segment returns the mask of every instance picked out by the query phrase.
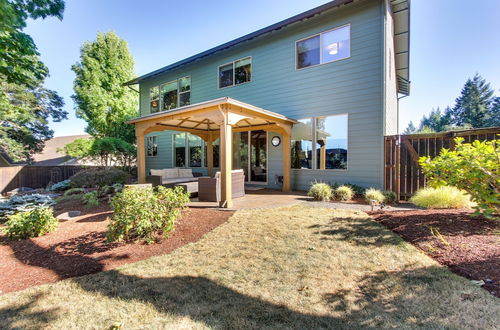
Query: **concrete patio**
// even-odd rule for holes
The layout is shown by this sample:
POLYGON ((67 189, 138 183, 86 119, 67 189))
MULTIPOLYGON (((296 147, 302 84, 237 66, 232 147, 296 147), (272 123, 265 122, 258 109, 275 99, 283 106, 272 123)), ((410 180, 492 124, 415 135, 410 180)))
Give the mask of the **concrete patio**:
MULTIPOLYGON (((278 190, 263 188, 265 189, 254 190, 246 189, 246 196, 233 199, 233 207, 227 210, 255 209, 272 208, 302 204, 307 204, 308 206, 339 209, 351 209, 363 211, 371 211, 371 206, 361 202, 357 204, 355 201, 347 202, 325 202, 313 201, 306 193, 301 191, 285 192, 278 190)), ((218 202, 201 202, 196 198, 192 198, 188 206, 192 208, 220 208, 218 202)), ((410 203, 402 203, 395 206, 387 206, 383 210, 394 211, 415 210, 417 207, 410 203)))

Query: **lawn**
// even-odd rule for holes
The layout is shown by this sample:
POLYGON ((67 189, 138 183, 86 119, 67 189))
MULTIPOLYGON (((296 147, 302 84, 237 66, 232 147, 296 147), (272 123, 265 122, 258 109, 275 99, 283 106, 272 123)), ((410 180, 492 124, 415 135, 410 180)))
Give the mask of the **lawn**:
POLYGON ((207 234, 199 241, 185 245, 169 254, 127 265, 105 272, 66 280, 0 296, 0 326, 7 328, 109 328, 113 327, 134 328, 291 328, 303 329, 324 328, 473 328, 494 329, 500 322, 500 301, 484 290, 471 284, 468 280, 450 272, 362 212, 293 206, 288 208, 238 211, 228 221, 207 234))

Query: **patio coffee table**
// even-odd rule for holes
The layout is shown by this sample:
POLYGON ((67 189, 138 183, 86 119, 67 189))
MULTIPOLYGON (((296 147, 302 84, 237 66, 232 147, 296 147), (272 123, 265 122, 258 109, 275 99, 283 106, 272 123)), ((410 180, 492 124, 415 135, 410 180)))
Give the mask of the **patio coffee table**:
POLYGON ((186 182, 175 184, 175 186, 179 186, 183 188, 184 192, 189 192, 191 197, 195 197, 198 196, 198 181, 194 181, 192 182, 186 182))

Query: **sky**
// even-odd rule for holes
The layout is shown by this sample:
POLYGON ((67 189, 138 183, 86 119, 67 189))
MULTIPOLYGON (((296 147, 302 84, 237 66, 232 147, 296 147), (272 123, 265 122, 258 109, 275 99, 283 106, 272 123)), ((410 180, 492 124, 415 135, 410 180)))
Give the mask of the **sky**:
MULTIPOLYGON (((228 0, 208 1, 136 0, 67 0, 63 21, 53 18, 28 22, 25 32, 32 36, 40 51, 42 60, 50 69, 50 76, 46 81, 46 86, 58 92, 65 100, 69 119, 49 125, 55 132, 55 136, 76 135, 84 132, 85 122, 76 118, 71 98, 74 78, 71 66, 79 60, 79 50, 82 43, 94 40, 98 32, 114 31, 128 42, 130 50, 135 60, 136 75, 141 75, 272 24, 327 2, 323 0, 294 1, 274 0, 232 1, 228 0)), ((412 0, 411 5, 410 72, 411 95, 400 100, 400 131, 404 130, 411 119, 417 125, 423 115, 438 107, 452 106, 466 80, 477 72, 483 76, 500 96, 500 19, 500 0, 412 0)))

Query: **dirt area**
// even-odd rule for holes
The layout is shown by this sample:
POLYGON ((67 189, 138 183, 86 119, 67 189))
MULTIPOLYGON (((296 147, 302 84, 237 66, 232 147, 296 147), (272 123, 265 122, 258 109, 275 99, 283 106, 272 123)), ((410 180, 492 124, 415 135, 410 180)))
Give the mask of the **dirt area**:
POLYGON ((105 235, 108 221, 105 219, 112 214, 107 204, 91 210, 82 207, 80 201, 67 201, 61 204, 56 205, 55 210, 56 215, 69 210, 78 210, 83 211, 81 215, 65 222, 61 222, 59 228, 54 232, 38 238, 15 241, 9 240, 4 234, 0 234, 0 294, 24 289, 31 286, 58 281, 65 278, 89 274, 111 269, 121 265, 134 262, 154 256, 165 254, 190 242, 197 241, 206 233, 223 223, 231 216, 234 212, 209 209, 198 209, 188 208, 178 222, 175 230, 169 238, 159 243, 148 245, 137 243, 107 243, 105 235))
POLYGON ((371 213, 374 219, 400 235, 407 241, 413 244, 440 263, 447 266, 454 272, 472 280, 481 280, 485 282, 484 288, 494 295, 500 298, 500 222, 482 217, 473 217, 470 210, 416 210, 414 211, 392 212, 375 212, 371 213))

